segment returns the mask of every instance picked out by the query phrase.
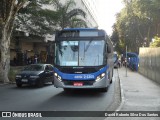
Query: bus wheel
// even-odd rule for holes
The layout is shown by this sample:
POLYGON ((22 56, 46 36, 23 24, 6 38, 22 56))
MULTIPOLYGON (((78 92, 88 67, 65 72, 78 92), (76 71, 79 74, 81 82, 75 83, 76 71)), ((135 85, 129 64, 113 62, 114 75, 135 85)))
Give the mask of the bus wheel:
POLYGON ((66 92, 70 92, 72 90, 68 88, 64 88, 62 89, 66 92))
POLYGON ((104 87, 106 88, 101 88, 101 92, 107 92, 108 91, 108 87, 104 87))
POLYGON ((111 79, 110 82, 110 84, 112 84, 113 74, 113 68, 112 71, 112 75, 110 79, 111 79))
POLYGON ((111 77, 110 84, 112 84, 112 79, 111 77))

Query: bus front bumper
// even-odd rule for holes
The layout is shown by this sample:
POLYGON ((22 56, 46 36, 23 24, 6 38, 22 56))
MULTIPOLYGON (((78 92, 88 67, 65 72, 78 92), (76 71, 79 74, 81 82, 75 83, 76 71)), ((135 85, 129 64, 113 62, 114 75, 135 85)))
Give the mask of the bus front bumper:
POLYGON ((84 81, 86 80, 80 81, 75 81, 71 80, 63 81, 58 80, 55 76, 54 78, 54 86, 57 88, 70 88, 81 89, 85 88, 84 89, 92 88, 90 89, 97 88, 103 88, 109 86, 109 82, 110 83, 108 79, 107 81, 105 77, 101 79, 98 81, 84 81), (81 83, 84 85, 75 85, 73 84, 77 82, 77 83, 81 83), (87 82, 90 84, 85 84, 87 82))

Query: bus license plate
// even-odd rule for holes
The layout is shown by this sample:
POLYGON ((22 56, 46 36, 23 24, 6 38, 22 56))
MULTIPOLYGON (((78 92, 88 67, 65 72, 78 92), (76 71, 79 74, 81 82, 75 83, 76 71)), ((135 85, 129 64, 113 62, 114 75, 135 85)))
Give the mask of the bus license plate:
POLYGON ((83 86, 83 82, 74 82, 73 85, 76 86, 83 86))

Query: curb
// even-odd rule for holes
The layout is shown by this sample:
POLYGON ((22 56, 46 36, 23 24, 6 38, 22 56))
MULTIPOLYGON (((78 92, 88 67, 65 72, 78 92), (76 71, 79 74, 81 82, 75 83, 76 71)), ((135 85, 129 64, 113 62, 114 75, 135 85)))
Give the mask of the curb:
POLYGON ((16 82, 10 82, 8 83, 0 83, 0 87, 1 86, 12 84, 16 84, 16 82))
POLYGON ((0 86, 11 84, 9 83, 0 83, 0 86))
POLYGON ((122 86, 123 86, 119 75, 119 69, 118 72, 118 78, 120 83, 118 84, 120 84, 120 88, 121 98, 121 103, 119 107, 117 108, 115 112, 120 111, 125 102, 124 96, 124 92, 122 86))
MULTIPOLYGON (((122 87, 123 86, 119 75, 119 69, 117 69, 118 73, 119 84, 120 94, 120 104, 117 108, 117 109, 112 112, 115 113, 119 111, 120 111, 123 106, 125 101, 124 97, 124 93, 122 87)), ((110 120, 111 118, 112 117, 107 117, 103 120, 108 120, 109 119, 110 120)))

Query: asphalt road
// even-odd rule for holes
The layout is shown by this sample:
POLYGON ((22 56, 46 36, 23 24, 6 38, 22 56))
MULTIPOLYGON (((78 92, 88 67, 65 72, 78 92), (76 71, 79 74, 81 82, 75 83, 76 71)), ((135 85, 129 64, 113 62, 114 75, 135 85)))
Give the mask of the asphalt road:
MULTIPOLYGON (((115 69, 114 72, 113 82, 106 93, 100 92, 96 90, 85 90, 75 91, 67 93, 62 90, 64 89, 59 88, 55 88, 54 86, 50 84, 46 84, 43 88, 38 88, 30 86, 24 86, 21 88, 17 88, 15 84, 9 85, 0 85, 0 111, 106 111, 115 110, 118 106, 117 101, 119 101, 117 96, 120 96, 119 89, 117 89, 119 84, 117 69, 115 69)), ((76 118, 59 118, 54 118, 55 119, 60 120, 64 120, 68 119, 71 120, 76 118)), ((96 120, 99 119, 105 119, 101 117, 102 118, 95 118, 96 120)), ((87 119, 82 117, 84 118, 78 118, 76 119, 87 119)), ((87 118, 88 119, 92 119, 93 120, 93 118, 87 117, 87 118)), ((44 119, 51 119, 53 120, 53 118, 46 118, 44 119)), ((13 119, 19 119, 17 118, 10 118, 13 119)), ((36 118, 38 119, 40 120, 40 118, 36 118)))

